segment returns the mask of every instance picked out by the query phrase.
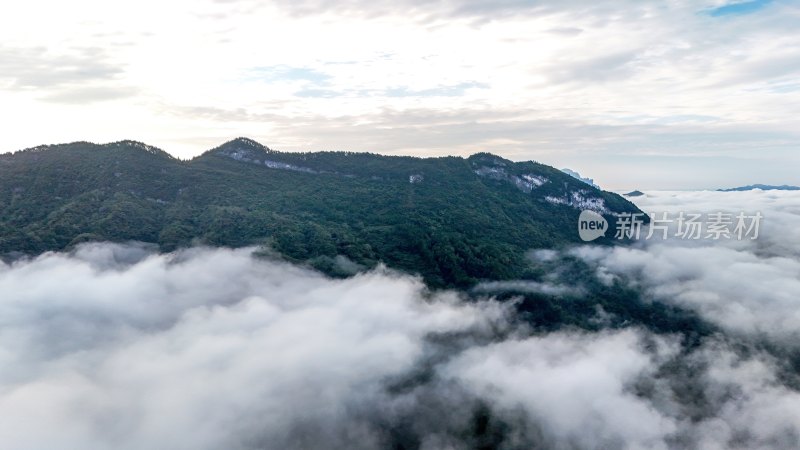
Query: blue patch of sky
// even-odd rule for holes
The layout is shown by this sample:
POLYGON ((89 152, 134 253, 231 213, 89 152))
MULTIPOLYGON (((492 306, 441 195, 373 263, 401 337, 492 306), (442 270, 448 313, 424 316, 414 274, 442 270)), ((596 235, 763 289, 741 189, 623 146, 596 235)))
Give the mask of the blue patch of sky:
POLYGON ((248 79, 256 81, 272 82, 283 81, 302 81, 312 83, 318 85, 327 85, 331 77, 326 73, 307 67, 295 67, 283 65, 276 66, 256 67, 249 69, 248 74, 248 79))
POLYGON ((749 14, 760 10, 772 2, 772 0, 751 0, 753 1, 748 1, 729 4, 709 10, 708 14, 713 17, 717 17, 749 14))

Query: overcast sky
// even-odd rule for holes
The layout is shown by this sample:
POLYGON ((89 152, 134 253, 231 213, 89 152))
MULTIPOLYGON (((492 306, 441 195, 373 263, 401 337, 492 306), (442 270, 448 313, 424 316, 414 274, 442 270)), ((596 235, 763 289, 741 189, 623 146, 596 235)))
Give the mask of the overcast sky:
POLYGON ((610 189, 681 189, 725 187, 753 183, 800 184, 800 152, 800 2, 787 0, 740 2, 725 0, 614 1, 568 0, 545 2, 518 0, 473 1, 373 0, 223 0, 53 1, 31 0, 4 7, 0 17, 0 151, 11 151, 41 144, 86 140, 100 143, 131 138, 154 145, 185 159, 234 137, 248 136, 278 150, 346 150, 419 155, 465 155, 486 150, 514 160, 533 160, 578 171, 610 189))

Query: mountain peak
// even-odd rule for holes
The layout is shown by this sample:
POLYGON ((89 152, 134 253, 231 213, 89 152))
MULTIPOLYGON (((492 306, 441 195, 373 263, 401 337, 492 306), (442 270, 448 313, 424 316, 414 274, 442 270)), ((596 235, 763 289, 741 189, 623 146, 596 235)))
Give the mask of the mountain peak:
POLYGON ((594 187, 598 189, 601 189, 599 185, 596 184, 592 178, 583 177, 577 172, 568 168, 562 168, 561 171, 569 175, 574 178, 594 187))
POLYGON ((225 143, 221 147, 239 147, 250 148, 258 150, 269 150, 269 148, 258 142, 252 139, 245 137, 238 137, 225 143))
POLYGON ((9 153, 4 155, 10 156, 16 154, 38 154, 50 152, 64 153, 83 152, 106 152, 104 151, 142 152, 165 159, 175 160, 176 158, 160 148, 146 144, 142 142, 133 140, 121 140, 102 144, 86 141, 79 141, 57 144, 50 144, 40 145, 9 153))
POLYGON ((483 164, 488 164, 492 166, 503 166, 512 165, 513 161, 508 160, 501 157, 497 155, 487 152, 480 152, 472 155, 467 158, 473 163, 479 162, 483 164))
POLYGON ((171 159, 175 159, 174 157, 165 151, 157 147, 149 145, 139 141, 131 140, 122 140, 119 141, 103 144, 102 147, 107 148, 133 148, 154 155, 164 157, 171 159))
POLYGON ((237 137, 207 152, 207 154, 213 154, 228 157, 236 160, 248 162, 259 161, 268 153, 275 153, 274 151, 252 139, 244 137, 237 137))

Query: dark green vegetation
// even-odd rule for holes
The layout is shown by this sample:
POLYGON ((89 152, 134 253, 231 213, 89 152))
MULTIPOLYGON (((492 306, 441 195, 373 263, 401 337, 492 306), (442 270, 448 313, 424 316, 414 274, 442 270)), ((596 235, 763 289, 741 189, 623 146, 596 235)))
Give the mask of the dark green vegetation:
POLYGON ((101 145, 83 142, 38 147, 0 156, 0 253, 19 252, 31 254, 68 248, 86 240, 156 242, 164 251, 200 243, 217 246, 266 245, 294 262, 304 261, 330 273, 347 273, 360 265, 369 267, 381 261, 397 269, 420 273, 431 286, 465 287, 484 279, 513 279, 525 271, 524 251, 531 248, 557 248, 578 242, 577 216, 585 205, 604 206, 603 212, 639 212, 635 206, 618 195, 598 190, 548 166, 532 162, 515 163, 484 152, 469 157, 419 158, 343 152, 301 153, 277 153, 249 139, 238 138, 187 162, 176 159, 161 150, 131 140, 101 145))
MULTIPOLYGON (((588 207, 603 212, 613 228, 613 212, 641 212, 619 195, 598 190, 554 168, 533 162, 512 162, 484 152, 469 157, 419 158, 343 152, 305 153, 276 153, 251 140, 239 138, 187 162, 176 159, 161 150, 131 141, 100 145, 83 142, 34 148, 0 156, 0 254, 36 254, 51 250, 64 250, 86 241, 143 241, 157 244, 164 251, 200 244, 233 247, 257 245, 292 262, 306 263, 333 276, 345 276, 383 262, 389 267, 421 275, 430 287, 471 288, 483 280, 522 280, 545 282, 558 273, 558 284, 577 287, 575 292, 552 295, 520 291, 511 287, 492 293, 500 299, 516 299, 521 319, 538 329, 549 330, 567 325, 590 329, 641 324, 657 332, 680 332, 689 337, 710 333, 710 328, 688 312, 640 298, 642 294, 625 283, 603 286, 585 263, 567 258, 553 263, 536 263, 523 256, 531 248, 563 248, 580 243, 576 224, 581 209, 588 207)), ((619 241, 602 238, 594 243, 612 245, 619 241)))

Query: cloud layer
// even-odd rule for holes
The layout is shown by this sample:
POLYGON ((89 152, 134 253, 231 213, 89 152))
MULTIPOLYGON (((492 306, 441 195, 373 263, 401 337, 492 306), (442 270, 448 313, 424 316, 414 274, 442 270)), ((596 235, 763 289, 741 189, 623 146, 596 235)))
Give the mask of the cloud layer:
POLYGON ((429 334, 469 332, 477 336, 492 329, 493 323, 503 317, 503 309, 497 304, 457 304, 454 294, 443 294, 425 302, 419 281, 377 272, 345 281, 335 281, 286 265, 253 260, 248 251, 198 250, 167 256, 145 256, 140 248, 94 245, 80 248, 74 255, 50 255, 0 270, 3 326, 0 332, 1 351, 0 440, 3 447, 24 448, 263 448, 303 448, 305 438, 319 445, 326 439, 352 440, 374 448, 376 437, 354 419, 351 430, 347 421, 350 409, 360 409, 380 396, 383 379, 410 371, 425 354, 424 340, 429 334))
POLYGON ((623 279, 639 284, 646 288, 650 297, 697 311, 705 318, 727 330, 755 337, 765 337, 781 344, 796 346, 800 324, 800 250, 800 196, 797 192, 765 191, 756 190, 748 192, 655 192, 636 200, 638 206, 660 218, 666 211, 673 220, 680 211, 706 214, 720 212, 753 214, 759 211, 764 216, 757 239, 731 240, 683 240, 678 238, 645 240, 636 248, 616 248, 582 247, 570 252, 593 265, 601 278, 607 282, 623 279))

